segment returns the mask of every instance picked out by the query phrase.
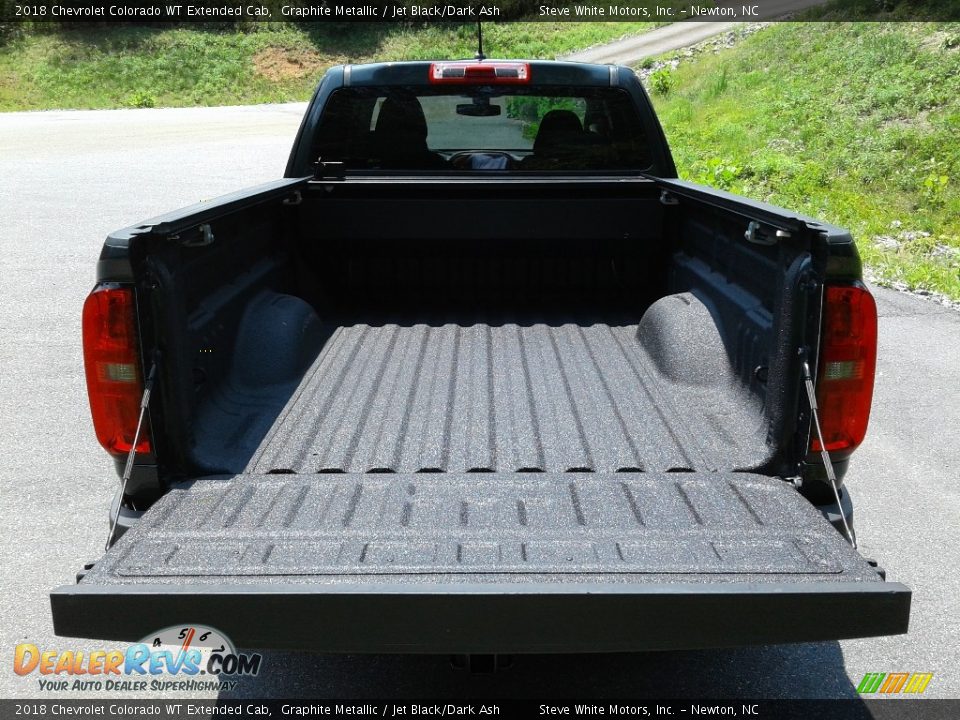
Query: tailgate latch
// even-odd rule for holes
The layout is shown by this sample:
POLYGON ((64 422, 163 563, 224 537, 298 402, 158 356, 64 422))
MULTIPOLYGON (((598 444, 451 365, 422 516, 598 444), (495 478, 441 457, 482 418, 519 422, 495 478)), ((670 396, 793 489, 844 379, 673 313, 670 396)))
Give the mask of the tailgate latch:
POLYGON ((176 239, 180 239, 181 245, 185 247, 204 247, 213 244, 215 237, 210 224, 205 223, 200 225, 197 229, 198 233, 196 237, 181 238, 174 236, 176 239))
POLYGON ((790 231, 778 228, 772 236, 766 231, 760 222, 754 220, 749 222, 743 237, 750 243, 759 245, 768 246, 776 244, 779 240, 789 238, 792 236, 790 231))
POLYGON ((661 194, 659 199, 660 203, 666 206, 676 206, 680 204, 680 201, 674 196, 670 194, 667 190, 663 190, 661 194))

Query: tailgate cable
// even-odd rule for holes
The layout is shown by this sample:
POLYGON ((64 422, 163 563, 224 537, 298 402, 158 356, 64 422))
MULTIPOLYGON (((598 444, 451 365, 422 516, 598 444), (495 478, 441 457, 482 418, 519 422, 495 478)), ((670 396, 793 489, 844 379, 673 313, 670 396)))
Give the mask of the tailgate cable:
POLYGON ((804 381, 811 411, 813 424, 820 447, 821 458, 833 491, 837 504, 838 510, 846 536, 853 548, 857 548, 856 540, 849 526, 842 507, 836 474, 824 441, 819 418, 818 405, 816 399, 815 389, 807 359, 803 359, 803 366, 804 381))
POLYGON ((158 360, 156 354, 144 385, 144 391, 141 399, 139 417, 131 446, 122 475, 120 488, 114 510, 111 514, 111 523, 104 550, 109 550, 119 519, 121 507, 127 484, 132 473, 136 452, 150 400, 153 385, 156 375, 158 360))

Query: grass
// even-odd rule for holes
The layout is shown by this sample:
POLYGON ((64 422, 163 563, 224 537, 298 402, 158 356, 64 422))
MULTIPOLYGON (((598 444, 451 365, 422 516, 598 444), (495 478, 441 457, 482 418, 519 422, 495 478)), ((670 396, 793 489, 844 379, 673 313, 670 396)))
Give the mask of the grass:
POLYGON ((960 23, 782 23, 764 29, 724 52, 702 54, 670 71, 669 88, 651 92, 682 177, 770 202, 850 228, 874 278, 910 288, 938 292, 960 301, 960 23))
MULTIPOLYGON (((199 28, 91 27, 27 33, 0 46, 0 111, 243 104, 306 100, 329 65, 345 62, 471 57, 476 50, 475 25, 404 26, 382 23, 352 23, 345 27, 321 23, 264 23, 248 25, 244 30, 213 31, 199 28)), ((485 48, 490 56, 548 58, 651 29, 653 23, 590 22, 486 23, 484 29, 485 48)))

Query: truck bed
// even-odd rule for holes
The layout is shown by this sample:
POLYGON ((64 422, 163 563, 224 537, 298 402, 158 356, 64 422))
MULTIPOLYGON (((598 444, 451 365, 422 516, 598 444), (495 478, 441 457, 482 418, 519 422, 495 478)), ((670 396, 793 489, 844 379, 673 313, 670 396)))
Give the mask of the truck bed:
MULTIPOLYGON (((619 83, 646 119, 609 139, 648 138, 654 161, 648 174, 396 174, 320 163, 314 179, 305 178, 340 122, 360 131, 355 148, 366 147, 366 126, 351 114, 318 111, 347 85, 427 83, 429 65, 367 66, 333 70, 314 99, 291 158, 287 179, 153 219, 110 235, 98 267, 98 279, 116 300, 93 330, 110 373, 88 374, 100 387, 120 368, 125 383, 138 347, 153 386, 149 408, 150 453, 138 453, 121 495, 119 521, 105 556, 51 596, 55 632, 61 635, 137 641, 160 628, 190 623, 216 627, 239 647, 307 649, 322 652, 508 653, 653 650, 824 640, 902 633, 908 626, 910 594, 861 557, 787 478, 797 478, 808 451, 810 418, 802 390, 802 359, 817 367, 826 280, 856 282, 861 270, 849 234, 783 210, 673 179, 674 166, 638 79, 630 70, 535 62, 532 76, 551 90, 584 82, 591 117, 602 92, 619 83), (125 358, 119 366, 113 343, 122 330, 125 358)), ((358 114, 379 106, 364 91, 355 96, 358 114)), ((129 386, 119 407, 135 418, 129 386)))
POLYGON ((427 323, 351 324, 337 327, 247 467, 252 473, 308 473, 635 472, 737 469, 741 457, 763 454, 762 438, 748 429, 759 424, 742 404, 728 402, 715 391, 668 382, 638 342, 639 325, 626 316, 604 321, 588 319, 494 323, 427 323))

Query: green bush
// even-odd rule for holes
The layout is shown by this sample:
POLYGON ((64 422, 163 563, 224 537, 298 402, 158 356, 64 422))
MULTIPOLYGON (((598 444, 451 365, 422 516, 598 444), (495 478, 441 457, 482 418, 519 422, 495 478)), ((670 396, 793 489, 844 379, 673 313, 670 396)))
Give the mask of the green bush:
POLYGON ((659 95, 667 95, 674 86, 675 80, 671 71, 667 68, 663 68, 651 74, 649 80, 653 92, 659 95))
POLYGON ((923 188, 923 192, 929 203, 934 206, 938 207, 943 205, 945 193, 949 182, 949 177, 934 171, 925 177, 922 184, 923 188))
POLYGON ((130 107, 137 108, 152 108, 156 107, 156 100, 154 96, 146 91, 138 90, 130 95, 127 103, 130 107))
POLYGON ((693 169, 695 182, 726 190, 732 189, 735 182, 741 177, 742 168, 731 162, 713 156, 693 169))

